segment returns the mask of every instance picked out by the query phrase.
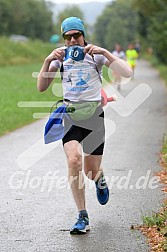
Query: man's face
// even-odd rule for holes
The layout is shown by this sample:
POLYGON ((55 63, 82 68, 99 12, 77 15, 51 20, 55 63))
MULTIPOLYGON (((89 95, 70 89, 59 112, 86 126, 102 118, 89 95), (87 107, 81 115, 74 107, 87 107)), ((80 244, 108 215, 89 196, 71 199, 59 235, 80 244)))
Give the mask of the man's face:
POLYGON ((71 30, 67 32, 63 35, 63 37, 65 41, 65 43, 67 47, 76 45, 83 46, 84 46, 84 37, 82 33, 83 32, 81 32, 77 30, 71 30))

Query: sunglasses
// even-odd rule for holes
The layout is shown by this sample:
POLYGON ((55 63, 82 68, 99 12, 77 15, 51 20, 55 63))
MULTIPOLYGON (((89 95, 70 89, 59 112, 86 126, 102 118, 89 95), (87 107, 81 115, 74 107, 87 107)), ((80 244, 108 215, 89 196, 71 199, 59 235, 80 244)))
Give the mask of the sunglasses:
POLYGON ((65 40, 69 40, 70 41, 72 37, 75 39, 77 39, 84 34, 81 33, 83 32, 76 32, 78 33, 68 34, 64 34, 63 37, 65 40))

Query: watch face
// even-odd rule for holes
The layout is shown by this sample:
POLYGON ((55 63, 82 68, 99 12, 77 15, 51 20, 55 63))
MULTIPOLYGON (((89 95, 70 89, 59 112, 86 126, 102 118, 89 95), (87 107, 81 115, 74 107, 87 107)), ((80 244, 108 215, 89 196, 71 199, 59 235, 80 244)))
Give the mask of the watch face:
POLYGON ((70 58, 75 61, 80 61, 84 59, 85 55, 84 51, 84 47, 78 46, 72 46, 70 47, 65 49, 65 59, 66 61, 69 57, 70 58))

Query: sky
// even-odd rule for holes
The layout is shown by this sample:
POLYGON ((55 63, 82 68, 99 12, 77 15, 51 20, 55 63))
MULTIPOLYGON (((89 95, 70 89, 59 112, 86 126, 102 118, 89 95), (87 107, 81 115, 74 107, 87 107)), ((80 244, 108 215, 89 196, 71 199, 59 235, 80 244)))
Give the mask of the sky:
POLYGON ((78 4, 86 2, 89 2, 87 3, 95 1, 102 2, 108 2, 112 0, 46 0, 54 3, 58 3, 56 4, 61 3, 68 3, 69 4, 74 3, 78 4))

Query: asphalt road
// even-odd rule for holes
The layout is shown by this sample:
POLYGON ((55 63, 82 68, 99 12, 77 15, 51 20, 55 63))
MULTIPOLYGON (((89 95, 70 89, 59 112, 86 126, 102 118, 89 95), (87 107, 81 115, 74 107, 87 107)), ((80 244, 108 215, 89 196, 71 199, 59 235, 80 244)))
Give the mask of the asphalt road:
MULTIPOLYGON (((148 248, 144 237, 139 231, 131 230, 131 225, 141 224, 143 216, 148 215, 159 209, 165 196, 161 190, 162 186, 155 180, 154 173, 160 169, 158 162, 162 138, 167 129, 167 91, 164 84, 160 79, 157 71, 152 68, 146 61, 139 60, 136 67, 135 79, 123 86, 118 94, 119 98, 117 103, 108 105, 105 110, 107 120, 106 125, 107 132, 104 156, 102 163, 110 189, 110 200, 106 206, 102 206, 97 202, 94 184, 86 182, 86 198, 90 221, 91 231, 81 236, 71 236, 68 228, 76 222, 77 212, 67 181, 67 167, 65 155, 60 142, 47 145, 43 145, 43 130, 46 120, 43 119, 0 138, 0 186, 1 190, 0 199, 0 252, 59 252, 63 251, 74 252, 94 251, 127 252, 147 252, 148 248)), ((110 85, 108 92, 113 91, 110 85)))

